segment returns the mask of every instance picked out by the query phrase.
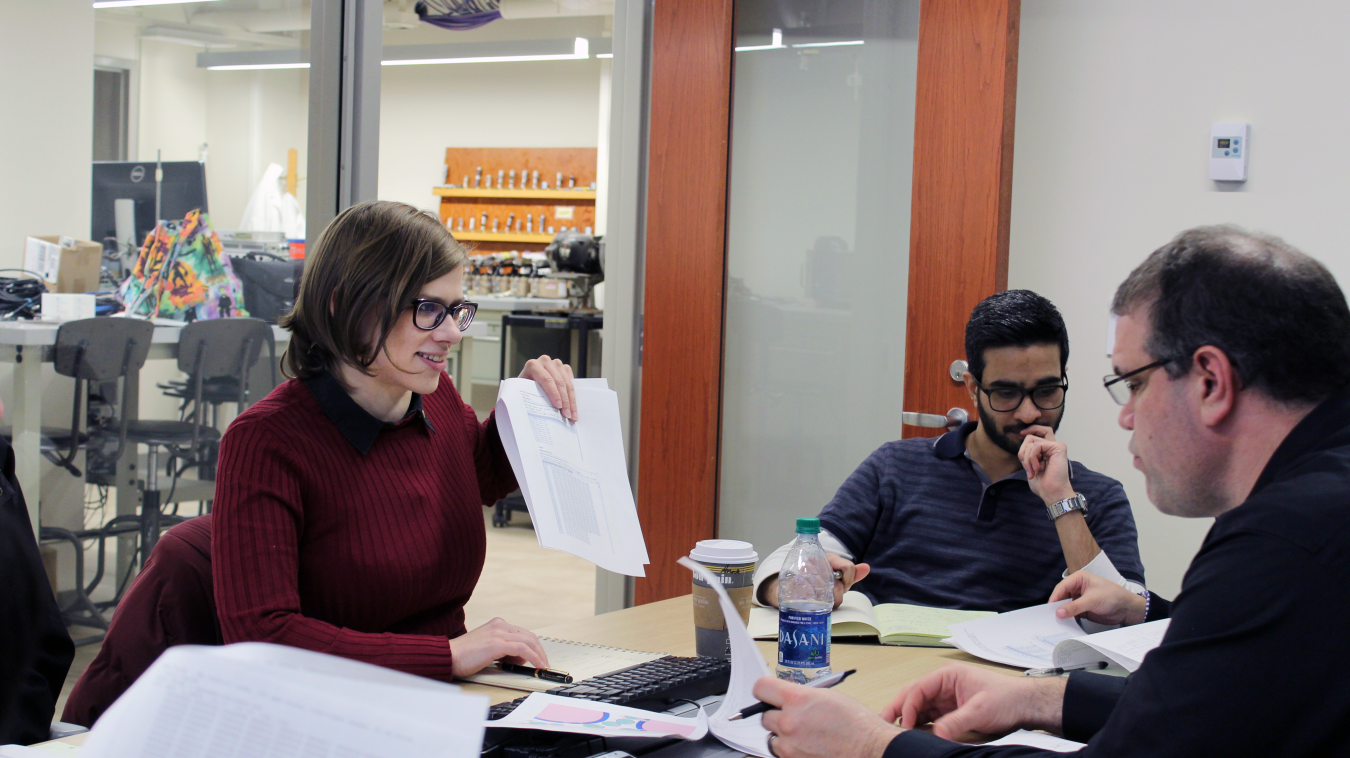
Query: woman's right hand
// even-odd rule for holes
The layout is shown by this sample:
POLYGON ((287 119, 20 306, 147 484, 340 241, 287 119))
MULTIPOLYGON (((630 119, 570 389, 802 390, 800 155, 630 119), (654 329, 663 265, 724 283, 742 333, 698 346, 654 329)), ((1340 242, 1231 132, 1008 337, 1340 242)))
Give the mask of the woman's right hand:
POLYGON ((1049 603, 1073 598, 1055 612, 1059 618, 1081 617, 1093 622, 1106 625, 1132 625, 1144 622, 1146 606, 1145 599, 1110 580, 1081 570, 1063 580, 1053 591, 1049 603))
POLYGON ((465 677, 476 673, 503 658, 513 663, 529 664, 537 668, 546 668, 548 664, 547 656, 537 636, 528 630, 512 625, 500 618, 495 618, 487 623, 458 637, 448 640, 452 655, 452 672, 455 677, 465 677))

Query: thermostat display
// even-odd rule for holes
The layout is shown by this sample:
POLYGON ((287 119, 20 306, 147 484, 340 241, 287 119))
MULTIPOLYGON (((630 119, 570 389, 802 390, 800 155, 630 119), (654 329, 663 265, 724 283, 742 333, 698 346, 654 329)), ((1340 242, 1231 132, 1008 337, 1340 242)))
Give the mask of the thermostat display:
POLYGON ((1247 177, 1247 160, 1250 125, 1245 123, 1221 122, 1212 124, 1209 169, 1209 177, 1216 181, 1245 181, 1247 177))

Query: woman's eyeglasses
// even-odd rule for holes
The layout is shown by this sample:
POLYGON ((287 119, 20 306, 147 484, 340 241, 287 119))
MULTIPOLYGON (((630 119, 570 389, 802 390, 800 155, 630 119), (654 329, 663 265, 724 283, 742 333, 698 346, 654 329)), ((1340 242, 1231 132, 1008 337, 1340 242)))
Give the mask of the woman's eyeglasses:
POLYGON ((427 331, 435 330, 442 324, 448 314, 452 314, 455 322, 460 332, 466 330, 472 322, 476 313, 477 303, 464 301, 452 306, 447 306, 438 301, 426 299, 417 299, 412 302, 414 313, 414 325, 419 329, 427 331))

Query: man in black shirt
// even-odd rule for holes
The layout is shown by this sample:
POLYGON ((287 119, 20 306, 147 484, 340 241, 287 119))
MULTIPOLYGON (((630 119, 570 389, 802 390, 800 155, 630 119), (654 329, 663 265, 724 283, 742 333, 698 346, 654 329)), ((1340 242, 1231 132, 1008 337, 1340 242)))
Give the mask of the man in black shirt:
POLYGON ((74 648, 63 622, 41 561, 25 502, 14 473, 14 454, 7 441, 0 438, 0 533, 0 646, 0 744, 29 744, 47 739, 57 699, 73 658, 74 648))
POLYGON ((1024 746, 978 747, 950 742, 1006 733, 1018 727, 1047 730, 1089 744, 1080 754, 1094 756, 1350 756, 1350 661, 1339 648, 1350 625, 1350 307, 1327 269, 1278 239, 1225 226, 1187 231, 1150 256, 1119 288, 1112 309, 1119 318, 1108 390, 1122 406, 1120 424, 1134 433, 1129 446, 1154 504, 1166 514, 1217 519, 1189 568, 1177 601, 1134 597, 1113 585, 1074 574, 1057 588, 1055 597, 1074 597, 1069 611, 1100 621, 1136 623, 1170 614, 1172 621, 1162 642, 1128 680, 1076 671, 1067 678, 1030 679, 967 666, 949 666, 902 690, 878 718, 847 697, 761 678, 755 695, 784 709, 764 715, 772 749, 783 758, 812 756, 929 757, 1059 755, 1024 746), (933 734, 906 730, 931 720, 933 734))

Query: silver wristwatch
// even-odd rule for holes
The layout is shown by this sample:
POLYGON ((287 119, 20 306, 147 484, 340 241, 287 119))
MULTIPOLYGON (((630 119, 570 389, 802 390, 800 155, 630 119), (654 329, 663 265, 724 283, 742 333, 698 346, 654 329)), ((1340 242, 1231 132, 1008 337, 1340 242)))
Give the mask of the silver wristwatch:
POLYGON ((1068 498, 1046 506, 1047 514, 1051 522, 1071 511, 1082 511, 1085 515, 1088 511, 1086 500, 1083 495, 1077 493, 1072 497, 1068 498))

